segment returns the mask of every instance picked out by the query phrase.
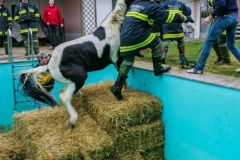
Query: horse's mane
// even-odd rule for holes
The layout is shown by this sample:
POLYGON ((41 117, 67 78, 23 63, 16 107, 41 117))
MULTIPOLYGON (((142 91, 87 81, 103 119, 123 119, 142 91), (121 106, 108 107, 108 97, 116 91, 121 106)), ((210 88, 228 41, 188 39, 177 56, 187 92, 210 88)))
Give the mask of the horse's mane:
POLYGON ((116 4, 115 9, 113 11, 111 15, 111 17, 109 21, 109 23, 114 24, 114 23, 118 23, 122 24, 125 18, 126 10, 127 10, 127 6, 124 0, 118 0, 116 4))

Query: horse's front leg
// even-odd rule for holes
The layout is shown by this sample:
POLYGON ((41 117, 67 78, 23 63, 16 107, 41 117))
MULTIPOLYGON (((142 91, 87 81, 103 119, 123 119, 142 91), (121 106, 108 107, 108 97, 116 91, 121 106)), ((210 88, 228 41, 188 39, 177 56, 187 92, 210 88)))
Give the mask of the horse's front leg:
POLYGON ((71 104, 71 99, 73 95, 75 90, 76 90, 75 84, 73 83, 69 84, 68 84, 65 90, 60 93, 60 98, 63 104, 66 108, 70 116, 69 120, 67 122, 67 127, 69 127, 73 128, 77 125, 76 124, 78 118, 78 114, 77 112, 71 104))

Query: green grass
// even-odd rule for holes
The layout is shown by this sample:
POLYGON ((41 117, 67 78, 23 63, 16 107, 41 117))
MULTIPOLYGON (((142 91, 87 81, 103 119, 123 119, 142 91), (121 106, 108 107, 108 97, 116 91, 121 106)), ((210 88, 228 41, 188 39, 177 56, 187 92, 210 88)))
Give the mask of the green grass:
MULTIPOLYGON (((238 60, 234 57, 234 56, 230 51, 231 61, 231 65, 218 65, 214 64, 214 62, 217 58, 217 57, 213 49, 212 49, 205 66, 205 72, 208 72, 221 75, 231 76, 236 77, 240 77, 240 73, 236 73, 235 70, 238 68, 240 68, 240 64, 238 60)), ((199 58, 202 52, 197 53, 202 47, 204 42, 202 41, 185 41, 185 54, 189 61, 192 60, 198 61, 199 58)), ((181 69, 179 66, 179 54, 176 41, 169 44, 168 57, 165 65, 169 65, 176 69, 180 69, 184 71, 187 71, 187 69, 181 69)), ((152 63, 151 54, 152 53, 146 53, 144 58, 136 58, 137 61, 147 61, 152 63)), ((237 46, 240 50, 240 41, 239 39, 236 43, 237 46)))

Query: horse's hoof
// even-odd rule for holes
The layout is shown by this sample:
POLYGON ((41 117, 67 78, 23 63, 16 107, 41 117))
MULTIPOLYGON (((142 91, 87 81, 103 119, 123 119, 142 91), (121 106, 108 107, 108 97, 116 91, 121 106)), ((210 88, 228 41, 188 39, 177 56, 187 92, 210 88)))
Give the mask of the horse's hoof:
POLYGON ((83 94, 79 89, 79 91, 75 93, 75 96, 79 97, 83 95, 83 94))
POLYGON ((69 119, 66 123, 67 128, 68 128, 72 129, 76 127, 76 125, 70 122, 70 121, 69 119))

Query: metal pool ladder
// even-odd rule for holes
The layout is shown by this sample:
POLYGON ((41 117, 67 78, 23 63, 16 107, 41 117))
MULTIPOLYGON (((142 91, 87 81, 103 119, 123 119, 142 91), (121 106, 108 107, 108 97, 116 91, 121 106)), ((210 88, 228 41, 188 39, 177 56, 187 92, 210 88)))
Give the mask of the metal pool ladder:
POLYGON ((16 86, 16 81, 19 81, 19 76, 17 76, 15 75, 16 71, 17 68, 32 67, 33 69, 34 65, 34 56, 33 41, 33 37, 31 28, 29 28, 28 31, 28 45, 27 58, 27 62, 29 62, 30 63, 21 64, 17 65, 15 64, 13 55, 12 50, 12 36, 11 31, 12 30, 8 29, 7 39, 8 43, 8 53, 9 61, 11 62, 12 74, 13 89, 14 95, 14 111, 17 111, 17 104, 22 103, 31 102, 36 100, 25 99, 27 100, 18 100, 17 98, 17 94, 21 94, 19 93, 23 90, 22 89, 18 89, 17 84, 16 86), (31 53, 33 54, 30 54, 31 53))

